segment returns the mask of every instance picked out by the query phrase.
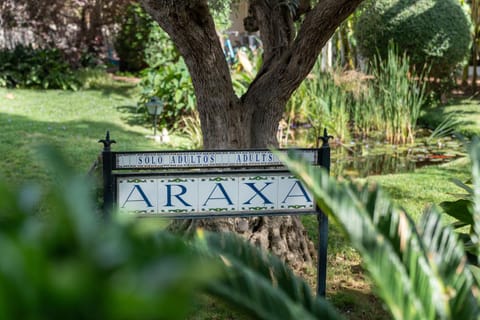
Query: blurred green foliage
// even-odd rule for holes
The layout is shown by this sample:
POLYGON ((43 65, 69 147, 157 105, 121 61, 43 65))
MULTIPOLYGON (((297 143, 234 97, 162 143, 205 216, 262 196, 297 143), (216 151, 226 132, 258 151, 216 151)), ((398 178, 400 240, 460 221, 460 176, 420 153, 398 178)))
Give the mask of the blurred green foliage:
POLYGON ((43 189, 33 186, 17 189, 0 182, 0 283, 0 319, 185 319, 194 304, 195 294, 204 292, 225 301, 258 319, 338 319, 339 315, 327 301, 316 298, 305 281, 299 278, 280 260, 232 235, 197 233, 196 237, 188 239, 166 232, 161 219, 133 219, 120 215, 102 218, 93 204, 89 181, 82 175, 74 174, 74 169, 67 165, 61 154, 49 147, 43 147, 40 152, 55 178, 51 188, 43 189))
POLYGON ((31 46, 18 45, 12 50, 4 49, 0 51, 0 86, 11 88, 32 88, 74 90, 78 89, 80 84, 74 75, 69 65, 64 58, 61 52, 57 49, 36 49, 31 46))
POLYGON ((67 166, 58 153, 48 150, 46 159, 52 168, 56 183, 51 190, 41 190, 33 186, 22 188, 17 191, 5 184, 0 184, 0 251, 2 255, 0 262, 0 319, 184 319, 192 303, 195 288, 213 277, 215 273, 215 262, 206 260, 182 239, 163 232, 153 232, 140 223, 129 221, 105 221, 95 211, 85 177, 72 174, 73 170, 67 166))

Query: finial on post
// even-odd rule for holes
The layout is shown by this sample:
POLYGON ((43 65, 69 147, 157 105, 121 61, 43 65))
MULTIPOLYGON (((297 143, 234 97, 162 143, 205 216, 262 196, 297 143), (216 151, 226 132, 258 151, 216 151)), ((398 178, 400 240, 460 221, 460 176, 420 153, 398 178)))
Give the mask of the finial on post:
POLYGON ((104 147, 104 150, 102 151, 110 151, 111 149, 111 144, 116 143, 116 141, 114 140, 110 140, 110 134, 108 130, 106 133, 106 138, 98 141, 99 143, 103 143, 104 147))
POLYGON ((330 135, 328 135, 327 130, 328 129, 324 128, 324 132, 323 136, 318 137, 318 140, 322 140, 322 147, 328 147, 329 145, 328 141, 330 140, 328 139, 333 139, 334 137, 330 135))

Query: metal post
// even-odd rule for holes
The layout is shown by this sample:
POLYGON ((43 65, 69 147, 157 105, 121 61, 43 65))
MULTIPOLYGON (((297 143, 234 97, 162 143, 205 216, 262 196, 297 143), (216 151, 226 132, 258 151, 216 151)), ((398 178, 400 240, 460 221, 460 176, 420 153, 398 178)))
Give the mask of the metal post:
POLYGON ((159 106, 155 105, 154 118, 154 137, 158 136, 157 135, 157 111, 158 107, 159 106))
MULTIPOLYGON (((325 297, 326 293, 327 262, 328 233, 328 217, 317 206, 318 233, 319 231, 317 276, 317 296, 325 297)), ((324 135, 318 139, 322 140, 322 145, 318 152, 318 157, 317 161, 320 166, 324 168, 330 173, 330 148, 328 140, 333 137, 328 135, 326 129, 324 129, 324 135)))
POLYGON ((104 147, 102 154, 103 178, 103 183, 104 187, 103 194, 103 212, 104 218, 108 218, 113 208, 114 194, 113 184, 114 184, 112 171, 113 165, 113 159, 111 151, 111 144, 116 143, 116 140, 110 140, 110 136, 109 131, 106 132, 106 138, 98 141, 99 143, 103 143, 104 147))

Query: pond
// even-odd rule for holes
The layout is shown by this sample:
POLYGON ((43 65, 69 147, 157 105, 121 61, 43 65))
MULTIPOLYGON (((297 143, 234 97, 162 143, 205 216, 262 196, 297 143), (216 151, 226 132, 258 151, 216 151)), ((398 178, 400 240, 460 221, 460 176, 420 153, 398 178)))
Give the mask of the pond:
POLYGON ((462 142, 452 137, 447 137, 433 141, 423 138, 418 139, 414 145, 392 145, 371 141, 353 141, 348 144, 341 144, 331 143, 331 173, 335 176, 341 176, 354 178, 372 175, 381 175, 395 173, 413 172, 415 169, 429 165, 434 165, 448 162, 466 155, 465 148, 462 142))

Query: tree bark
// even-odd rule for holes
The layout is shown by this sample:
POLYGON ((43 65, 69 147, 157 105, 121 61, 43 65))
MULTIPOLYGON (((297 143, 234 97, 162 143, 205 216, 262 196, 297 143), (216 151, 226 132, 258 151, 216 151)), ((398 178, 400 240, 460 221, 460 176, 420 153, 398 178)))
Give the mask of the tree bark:
MULTIPOLYGON (((277 129, 288 100, 311 70, 322 48, 343 20, 345 20, 363 0, 322 0, 305 15, 303 23, 297 33, 294 27, 294 16, 287 5, 277 0, 250 0, 250 10, 258 25, 263 46, 263 65, 245 94, 241 98, 235 95, 228 65, 224 56, 206 0, 141 0, 140 2, 170 36, 187 64, 195 91, 204 139, 204 147, 208 149, 263 148, 278 145, 276 138, 277 129)), ((310 262, 314 251, 297 216, 282 218, 264 218, 204 221, 189 224, 187 228, 198 226, 216 230, 234 230, 243 234, 255 243, 274 252, 292 265, 297 266, 310 262)))

